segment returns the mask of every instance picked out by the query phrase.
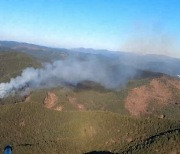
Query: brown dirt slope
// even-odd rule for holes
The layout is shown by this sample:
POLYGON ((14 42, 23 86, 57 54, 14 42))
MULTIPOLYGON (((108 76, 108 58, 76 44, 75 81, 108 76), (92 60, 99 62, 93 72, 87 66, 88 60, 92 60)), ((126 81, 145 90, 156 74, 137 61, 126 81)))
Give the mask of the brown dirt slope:
POLYGON ((163 76, 163 77, 152 79, 148 85, 144 85, 137 88, 133 88, 128 94, 128 96, 125 101, 125 107, 129 112, 132 115, 137 116, 151 114, 153 113, 153 108, 150 112, 148 109, 152 104, 152 102, 161 107, 168 105, 174 94, 173 90, 174 88, 177 92, 178 91, 180 90, 180 80, 167 77, 163 76))
POLYGON ((48 92, 46 98, 45 96, 44 104, 46 108, 52 108, 56 105, 58 98, 53 92, 48 92))
POLYGON ((82 111, 86 110, 85 106, 82 104, 77 103, 77 98, 75 97, 68 97, 68 101, 79 110, 82 111))

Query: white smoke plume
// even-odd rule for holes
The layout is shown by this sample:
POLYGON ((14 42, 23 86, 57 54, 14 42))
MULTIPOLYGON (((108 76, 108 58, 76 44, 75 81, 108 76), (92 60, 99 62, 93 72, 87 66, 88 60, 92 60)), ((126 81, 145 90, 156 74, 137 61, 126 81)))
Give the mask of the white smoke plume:
POLYGON ((83 81, 88 81, 86 80, 93 81, 99 83, 107 88, 116 88, 127 82, 129 78, 133 77, 135 73, 134 69, 130 70, 126 70, 126 68, 122 68, 124 69, 123 71, 118 67, 115 68, 105 62, 99 62, 96 58, 85 60, 78 60, 75 58, 67 58, 69 59, 56 61, 52 63, 48 63, 44 64, 44 67, 39 69, 33 68, 27 68, 23 70, 21 75, 11 79, 10 82, 6 83, 0 83, 0 98, 2 98, 6 97, 10 95, 14 95, 16 92, 21 91, 26 92, 35 89, 61 86, 67 83, 75 85, 80 82, 83 81))

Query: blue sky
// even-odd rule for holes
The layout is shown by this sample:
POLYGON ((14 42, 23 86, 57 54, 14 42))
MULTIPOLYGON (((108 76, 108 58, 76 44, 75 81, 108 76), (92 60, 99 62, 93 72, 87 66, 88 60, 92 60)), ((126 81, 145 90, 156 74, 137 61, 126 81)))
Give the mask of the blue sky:
POLYGON ((135 51, 143 53, 171 54, 174 56, 178 55, 180 58, 180 48, 178 44, 180 40, 180 8, 179 10, 180 0, 0 0, 0 40, 11 40, 34 43, 44 45, 56 47, 64 47, 68 48, 79 47, 101 48, 113 50, 120 50, 135 51))

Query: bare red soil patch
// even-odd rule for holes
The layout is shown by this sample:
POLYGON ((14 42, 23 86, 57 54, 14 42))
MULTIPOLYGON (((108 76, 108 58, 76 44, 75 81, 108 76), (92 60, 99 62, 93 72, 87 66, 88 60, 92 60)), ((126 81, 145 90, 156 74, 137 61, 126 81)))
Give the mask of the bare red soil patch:
POLYGON ((46 98, 45 96, 44 104, 46 108, 52 108, 56 105, 58 98, 53 92, 48 92, 46 98))
POLYGON ((79 110, 83 111, 86 110, 85 106, 82 104, 77 103, 77 98, 76 97, 72 97, 68 96, 68 101, 79 110))
POLYGON ((131 115, 138 116, 145 114, 149 114, 147 110, 149 104, 153 101, 154 101, 161 105, 165 105, 168 104, 169 99, 173 96, 172 92, 170 88, 170 86, 173 86, 178 88, 180 83, 177 84, 178 81, 174 80, 175 81, 165 79, 166 81, 167 82, 163 82, 164 78, 163 76, 162 78, 156 79, 151 80, 150 84, 148 85, 144 85, 140 87, 132 89, 129 93, 127 99, 126 97, 125 107, 130 113, 131 115))

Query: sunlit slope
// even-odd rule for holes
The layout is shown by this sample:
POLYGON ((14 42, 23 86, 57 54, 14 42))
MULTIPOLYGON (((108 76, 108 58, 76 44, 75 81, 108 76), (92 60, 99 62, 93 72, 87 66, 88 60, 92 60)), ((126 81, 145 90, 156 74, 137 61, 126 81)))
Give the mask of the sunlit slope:
POLYGON ((22 53, 15 52, 11 52, 11 50, 8 52, 0 52, 0 82, 5 82, 9 81, 12 77, 15 77, 21 73, 23 69, 27 68, 28 67, 39 67, 41 66, 39 62, 35 59, 30 56, 27 55, 22 53))
MULTIPOLYGON (((29 101, 38 102, 45 105, 44 106, 51 110, 64 111, 95 111, 99 110, 104 111, 109 111, 125 115, 140 117, 148 117, 167 118, 180 119, 180 81, 177 79, 165 76, 164 77, 139 80, 130 81, 127 86, 117 91, 113 90, 109 90, 105 89, 97 83, 89 82, 80 86, 72 87, 60 87, 52 89, 48 89, 36 90, 29 95, 22 99, 27 102, 29 101)), ((9 102, 14 98, 12 98, 6 101, 9 102)))
POLYGON ((150 117, 163 118, 180 119, 180 81, 177 79, 165 76, 164 77, 147 79, 130 81, 127 86, 117 91, 104 89, 103 87, 96 83, 90 82, 79 84, 76 86, 70 87, 72 86, 35 90, 26 96, 18 96, 10 97, 0 100, 0 104, 8 104, 22 102, 37 102, 42 104, 50 110, 55 110, 60 112, 65 111, 108 111, 121 114, 122 115, 140 117, 150 117))
MULTIPOLYGON (((27 103, 20 103, 12 105, 8 105, 0 106, 0 144, 1 152, 6 144, 13 144, 14 153, 81 153, 93 151, 103 151, 122 152, 130 149, 138 144, 146 144, 147 149, 153 143, 145 142, 151 137, 165 132, 164 136, 160 135, 155 139, 159 143, 157 149, 163 151, 164 149, 171 150, 170 148, 163 144, 164 141, 174 143, 169 145, 176 150, 180 150, 177 146, 179 142, 179 130, 180 126, 179 122, 172 121, 164 119, 141 119, 131 118, 108 112, 62 112, 46 109, 42 104, 33 102, 27 103), (169 130, 177 135, 173 136, 169 140, 163 139, 168 133, 169 130)), ((152 152, 156 152, 154 148, 152 152)))

